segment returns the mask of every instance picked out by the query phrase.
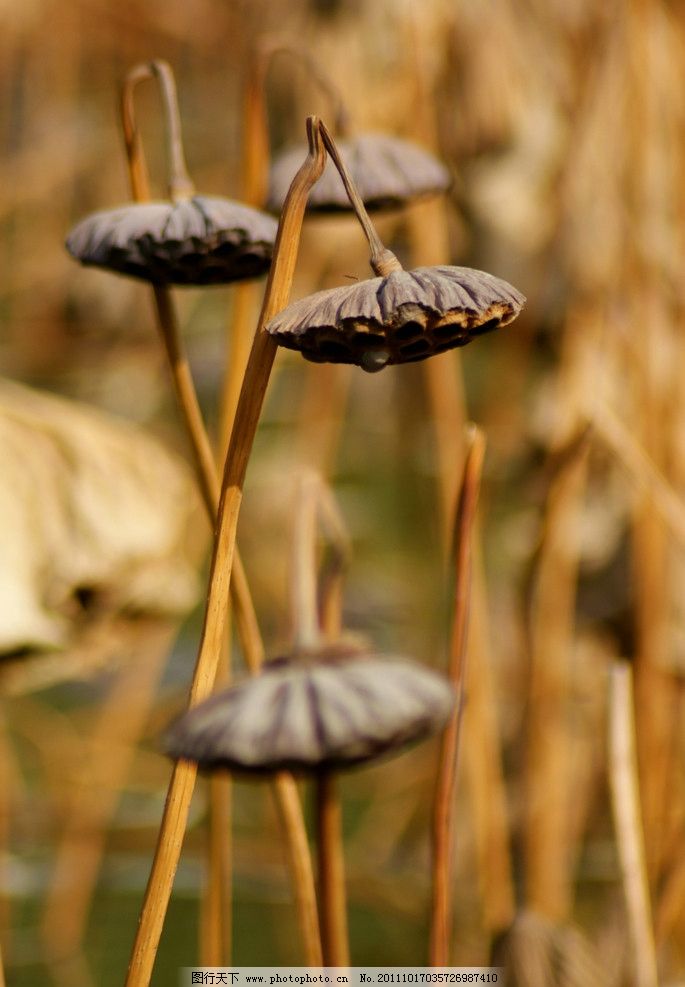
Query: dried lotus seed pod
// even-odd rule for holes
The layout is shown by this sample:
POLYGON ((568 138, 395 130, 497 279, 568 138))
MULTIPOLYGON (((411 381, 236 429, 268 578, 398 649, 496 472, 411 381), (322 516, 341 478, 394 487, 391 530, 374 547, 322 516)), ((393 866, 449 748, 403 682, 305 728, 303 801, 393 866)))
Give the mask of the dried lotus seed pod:
POLYGON ((290 305, 268 323, 267 328, 281 346, 300 351, 310 361, 356 364, 369 372, 375 372, 387 365, 416 361, 468 343, 477 336, 506 325, 515 319, 525 302, 524 296, 508 283, 488 273, 463 267, 440 266, 408 270, 392 270, 388 275, 312 294, 290 305))
MULTIPOLYGON (((450 173, 442 163, 426 150, 410 142, 388 135, 370 133, 347 139, 339 139, 337 145, 367 209, 376 210, 395 208, 424 197, 446 191, 451 185, 450 173)), ((328 163, 321 178, 309 196, 308 210, 318 212, 350 211, 352 207, 340 176, 332 162, 328 163)), ((302 147, 287 150, 276 158, 271 169, 267 208, 274 212, 280 211, 289 185, 302 159, 302 147)))
POLYGON ((66 242, 67 250, 83 264, 101 267, 158 284, 191 285, 223 284, 257 277, 265 273, 269 267, 277 230, 277 223, 265 213, 221 197, 195 195, 175 201, 132 204, 97 212, 80 221, 71 231, 66 242))
POLYGON ((429 735, 444 726, 453 708, 454 694, 445 678, 408 659, 367 654, 344 648, 324 648, 267 663, 261 674, 218 694, 187 712, 173 725, 167 736, 165 747, 171 757, 193 760, 203 769, 224 768, 252 773, 283 771, 307 772, 358 765, 429 735))

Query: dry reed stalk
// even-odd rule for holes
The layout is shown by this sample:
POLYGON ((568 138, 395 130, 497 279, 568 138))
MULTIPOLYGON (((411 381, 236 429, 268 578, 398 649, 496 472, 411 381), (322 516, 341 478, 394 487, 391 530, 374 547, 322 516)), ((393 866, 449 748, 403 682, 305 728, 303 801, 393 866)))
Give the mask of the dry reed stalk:
POLYGON ((87 742, 87 752, 82 758, 84 766, 72 795, 63 830, 58 843, 52 879, 48 888, 41 918, 41 933, 51 963, 67 962, 82 948, 91 906, 105 847, 107 829, 121 794, 137 742, 143 730, 164 663, 176 631, 153 620, 140 636, 141 653, 145 655, 144 661, 134 661, 120 673, 98 717, 95 729, 87 742))
POLYGON ((345 871, 342 844, 342 811, 336 776, 330 772, 323 772, 315 779, 317 832, 319 852, 319 869, 318 873, 323 961, 326 966, 348 966, 350 961, 349 948, 349 937, 346 912, 345 871))
MULTIPOLYGON (((214 967, 227 965, 232 954, 232 815, 232 788, 230 775, 215 774, 207 780, 209 810, 208 833, 206 848, 206 882, 202 899, 199 925, 200 965, 214 967)), ((220 687, 228 683, 228 677, 217 676, 216 687, 220 687)))
MULTIPOLYGON (((296 637, 298 645, 314 647, 321 642, 322 634, 335 639, 341 631, 341 617, 342 576, 349 554, 349 541, 341 518, 330 492, 314 474, 306 474, 301 479, 296 534, 295 572, 299 575, 294 580, 294 612, 298 615, 296 637), (317 593, 316 536, 317 513, 321 514, 323 525, 331 540, 333 556, 321 594, 317 593), (322 602, 316 605, 319 594, 322 602)), ((350 961, 342 829, 342 811, 336 778, 333 772, 325 770, 315 776, 319 902, 323 961, 326 966, 348 966, 350 961)))
POLYGON ((455 796, 460 735, 463 717, 466 662, 466 644, 471 591, 472 539, 486 440, 477 427, 472 426, 467 436, 467 449, 454 529, 454 601, 448 674, 457 695, 456 709, 442 737, 433 805, 432 832, 432 901, 429 955, 430 966, 448 966, 450 962, 450 947, 453 912, 453 865, 455 796))
POLYGON ((569 809, 572 796, 568 786, 571 748, 567 722, 567 708, 570 685, 570 655, 573 631, 579 544, 573 533, 586 484, 589 446, 582 441, 554 480, 548 495, 537 575, 531 642, 530 712, 528 718, 526 856, 526 889, 528 906, 555 921, 567 919, 572 899, 572 862, 574 850, 569 829, 569 809))
MULTIPOLYGON (((675 791, 670 779, 675 766, 673 758, 673 734, 677 700, 668 658, 670 648, 671 598, 668 575, 671 546, 669 531, 660 512, 655 511, 653 497, 642 495, 635 505, 632 522, 632 540, 635 592, 635 615, 637 646, 635 673, 635 690, 637 701, 637 743, 643 801, 645 849, 650 882, 656 888, 663 868, 667 820, 672 810, 675 791)), ((641 379, 638 384, 642 391, 638 409, 638 432, 640 443, 658 471, 663 472, 668 468, 665 449, 667 413, 659 382, 650 363, 649 342, 645 340, 640 342, 644 351, 641 379)))
MULTIPOLYGON (((444 547, 448 550, 455 503, 465 455, 463 436, 467 416, 460 355, 452 351, 422 362, 436 443, 436 470, 444 547)), ((434 266, 452 263, 451 254, 447 204, 443 195, 429 201, 414 204, 407 212, 406 218, 410 239, 411 266, 434 266)), ((435 84, 428 61, 429 46, 424 23, 415 9, 407 16, 404 28, 405 40, 413 60, 416 111, 415 118, 417 135, 427 147, 436 152, 439 144, 434 95, 435 84)))
MULTIPOLYGON (((475 572, 471 593, 473 618, 470 622, 467 648, 480 659, 470 663, 469 686, 470 702, 464 725, 468 738, 465 760, 468 773, 486 927, 498 932, 512 921, 515 909, 511 857, 505 793, 487 641, 487 599, 484 575, 479 565, 475 572)), ((463 427, 467 416, 460 353, 450 352, 422 364, 436 439, 438 490, 445 547, 448 543, 453 507, 464 458, 463 427)), ((447 263, 451 255, 446 201, 441 198, 412 206, 407 215, 413 265, 436 265, 447 263)), ((427 45, 420 25, 413 16, 410 20, 410 37, 416 65, 415 78, 419 111, 419 134, 429 147, 436 148, 438 139, 430 74, 426 60, 427 45)), ((476 531, 474 538, 476 545, 479 539, 476 531)))
POLYGON ((470 795, 485 927, 493 936, 501 932, 514 920, 516 907, 510 844, 510 828, 497 718, 497 698, 493 680, 491 650, 488 627, 487 595, 476 521, 474 529, 474 556, 471 612, 467 639, 468 659, 467 689, 468 703, 464 716, 464 763, 470 795))
POLYGON ((607 404, 602 402, 595 405, 588 418, 589 424, 596 435, 616 456, 629 473, 633 481, 649 496, 651 504, 657 511, 676 539, 685 545, 685 506, 672 485, 645 450, 607 404))
POLYGON ((345 421, 352 379, 350 368, 342 364, 331 364, 306 366, 302 397, 296 426, 298 458, 324 476, 330 476, 335 467, 345 421))
POLYGON ((567 707, 572 683, 571 662, 575 622, 575 607, 580 548, 576 530, 587 483, 589 445, 580 427, 589 394, 596 395, 602 383, 603 365, 596 359, 604 321, 593 306, 579 306, 567 314, 557 385, 557 419, 553 424, 550 457, 556 469, 546 501, 531 610, 529 708, 527 728, 526 772, 527 815, 525 829, 526 906, 557 922, 567 920, 572 901, 573 865, 581 833, 578 825, 571 825, 570 805, 578 803, 578 796, 570 791, 573 751, 567 707))
MULTIPOLYGON (((318 121, 311 117, 308 122, 309 155, 294 180, 280 220, 274 256, 267 283, 264 300, 239 399, 224 472, 202 637, 190 694, 191 706, 207 697, 211 692, 225 634, 227 596, 231 580, 237 524, 245 473, 277 345, 263 329, 269 319, 287 304, 308 191, 323 171, 325 152, 320 139, 318 121)), ((151 874, 146 892, 125 987, 148 987, 179 856, 197 771, 190 762, 176 762, 172 776, 151 874)), ((320 965, 320 950, 317 942, 307 939, 307 964, 320 965)), ((305 931, 311 931, 316 921, 311 919, 305 931)), ((306 871, 306 864, 301 860, 302 869, 306 871)))
POLYGON ((636 987, 657 987, 658 982, 642 824, 636 752, 634 705, 631 669, 629 665, 616 663, 610 673, 609 714, 609 771, 616 836, 633 949, 633 965, 636 987))
MULTIPOLYGON (((464 459, 463 438, 466 412, 460 355, 451 351, 421 362, 421 368, 424 375, 436 445, 436 471, 443 543, 448 547, 453 508, 464 459)), ((407 221, 411 239, 411 257, 413 266, 435 266, 448 263, 450 255, 445 201, 437 200, 415 204, 408 210, 407 221)))
MULTIPOLYGON (((625 83, 629 108, 628 150, 631 165, 625 181, 629 228, 625 278, 630 287, 628 316, 636 327, 649 311, 649 333, 635 333, 633 357, 635 408, 634 429, 645 451, 669 480, 674 437, 673 398, 681 388, 672 359, 674 330, 673 307, 663 286, 669 275, 666 260, 647 247, 661 232, 662 222, 672 223, 673 210, 682 199, 682 154, 674 173, 671 147, 682 147, 682 101, 673 103, 672 92, 682 93, 682 68, 673 86, 672 64, 682 65, 682 36, 676 49, 671 48, 670 23, 656 0, 630 4, 625 17, 625 83)), ((642 796, 645 849, 650 882, 655 889, 662 877, 666 836, 679 793, 672 781, 676 767, 673 757, 674 721, 679 712, 670 669, 672 612, 674 592, 669 575, 671 549, 666 527, 646 497, 636 505, 632 526, 636 630, 635 682, 638 758, 642 796)))

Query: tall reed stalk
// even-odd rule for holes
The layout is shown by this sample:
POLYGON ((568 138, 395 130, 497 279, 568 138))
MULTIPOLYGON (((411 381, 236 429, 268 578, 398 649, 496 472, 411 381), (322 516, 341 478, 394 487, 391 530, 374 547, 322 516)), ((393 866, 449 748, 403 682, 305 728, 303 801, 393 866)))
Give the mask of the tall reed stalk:
POLYGON ((469 433, 463 478, 457 508, 454 536, 454 599, 449 666, 449 677, 454 686, 457 698, 456 709, 445 731, 441 742, 432 821, 433 852, 432 863, 432 901, 429 961, 432 966, 450 966, 450 949, 453 913, 454 812, 459 746, 464 711, 466 674, 467 636, 471 590, 472 529, 474 524, 485 448, 485 436, 474 426, 469 433))
POLYGON ((613 812, 633 954, 631 966, 634 970, 636 987, 657 987, 658 980, 642 824, 636 750, 632 672, 629 665, 616 663, 610 671, 609 708, 609 772, 613 812))

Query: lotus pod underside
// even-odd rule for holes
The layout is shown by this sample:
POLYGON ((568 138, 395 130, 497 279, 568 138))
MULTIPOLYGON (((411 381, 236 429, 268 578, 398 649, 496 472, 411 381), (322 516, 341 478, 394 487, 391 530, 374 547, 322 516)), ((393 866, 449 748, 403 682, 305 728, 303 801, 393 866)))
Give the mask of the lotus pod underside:
POLYGON ((132 204, 91 214, 73 228, 66 241, 68 251, 84 264, 101 267, 154 283, 182 285, 204 285, 228 283, 262 275, 269 267, 278 226, 273 218, 259 211, 221 197, 195 196, 179 202, 153 202, 132 204))
POLYGON ((408 659, 366 656, 329 661, 310 661, 281 659, 268 663, 261 674, 215 696, 186 713, 170 730, 165 744, 169 756, 194 760, 203 769, 224 768, 252 773, 286 770, 305 772, 353 766, 428 735, 444 725, 452 709, 454 696, 445 678, 408 659))
POLYGON ((508 283, 488 273, 461 267, 444 266, 393 272, 387 276, 316 293, 294 303, 277 315, 266 327, 282 346, 300 351, 310 361, 357 364, 368 370, 387 364, 411 362, 466 344, 477 336, 506 325, 515 319, 525 302, 525 297, 508 283), (373 366, 374 355, 382 354, 381 365, 373 366))

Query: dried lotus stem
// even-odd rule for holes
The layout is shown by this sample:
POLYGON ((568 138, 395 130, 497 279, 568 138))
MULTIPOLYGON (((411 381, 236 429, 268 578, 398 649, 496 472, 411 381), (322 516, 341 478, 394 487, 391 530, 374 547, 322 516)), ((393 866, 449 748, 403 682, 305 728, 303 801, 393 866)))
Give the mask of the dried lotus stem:
MULTIPOLYGON (((164 285, 152 284, 158 324, 167 355, 177 399, 189 437, 197 475, 206 509, 212 522, 216 515, 219 487, 212 449, 204 424, 188 361, 183 346, 170 290, 164 285)), ((171 191, 177 178, 182 180, 187 173, 180 144, 180 135, 173 77, 166 63, 157 62, 134 67, 128 74, 123 84, 121 98, 121 114, 126 146, 131 189, 135 200, 139 202, 149 199, 149 191, 146 166, 134 113, 133 92, 136 85, 143 80, 157 78, 163 87, 165 113, 167 117, 169 151, 176 147, 175 158, 170 158, 171 171, 169 185, 171 191), (181 176, 174 175, 180 161, 181 176)))
MULTIPOLYGON (((268 125, 265 101, 266 77, 273 60, 278 54, 287 54, 297 59, 306 69, 329 103, 334 120, 336 133, 344 133, 347 128, 348 114, 339 91, 307 50, 295 41, 277 37, 268 37, 261 40, 254 54, 246 85, 243 106, 243 127, 242 200, 252 206, 263 208, 266 198, 270 157, 268 125)), ((220 404, 220 449, 224 450, 230 434, 238 395, 249 348, 249 335, 252 325, 251 320, 256 288, 252 282, 242 282, 237 285, 234 295, 233 314, 229 329, 230 357, 225 373, 220 404)))
MULTIPOLYGON (((275 250, 260 317, 237 407, 223 478, 202 637, 190 694, 191 705, 209 696, 212 689, 226 628, 226 602, 231 580, 238 517, 245 474, 276 349, 276 342, 263 330, 268 319, 288 302, 308 191, 321 174, 325 161, 325 150, 321 144, 317 119, 309 118, 307 122, 309 155, 294 180, 280 220, 275 250)), ((148 987, 152 973, 188 816, 197 770, 195 764, 179 760, 174 767, 126 982, 126 987, 148 987)), ((307 964, 320 966, 320 952, 310 938, 308 942, 307 964)), ((317 923, 313 917, 309 925, 310 933, 317 923)))
POLYGON ((631 667, 626 663, 615 663, 610 675, 609 718, 609 767, 613 814, 631 937, 634 952, 633 963, 636 987, 657 987, 658 982, 642 822, 641 817, 635 736, 634 708, 631 667))
POLYGON ((401 265, 393 253, 384 246, 378 234, 359 193, 341 157, 334 141, 328 130, 321 123, 321 134, 324 144, 340 175, 355 213, 363 229, 369 245, 371 253, 370 264, 376 275, 384 277, 393 271, 402 269, 401 265))
MULTIPOLYGON (((349 964, 349 944, 342 831, 342 812, 335 774, 332 770, 323 768, 315 776, 320 921, 324 966, 345 966, 349 964)), ((295 650, 314 650, 323 644, 317 604, 317 516, 319 505, 324 506, 324 486, 316 475, 307 472, 300 480, 298 492, 298 509, 296 514, 293 562, 293 614, 295 650)), ((339 560, 336 569, 341 570, 346 556, 346 544, 344 532, 330 499, 325 505, 325 519, 332 523, 327 529, 332 533, 335 553, 339 560)))
POLYGON ((471 539, 477 505, 485 446, 485 438, 478 428, 473 425, 470 431, 455 525, 454 556, 455 578, 449 675, 457 696, 457 707, 442 737, 433 809, 432 905, 429 961, 432 966, 448 966, 450 937, 452 923, 453 891, 452 872, 455 792, 460 734, 463 717, 467 631, 471 582, 471 539))
POLYGON ((260 41, 254 52, 249 70, 244 100, 243 135, 244 156, 243 161, 243 194, 247 202, 261 207, 266 199, 268 179, 269 146, 269 132, 266 105, 266 78, 275 57, 281 54, 290 55, 306 68, 308 74, 328 101, 336 133, 345 133, 348 126, 348 113, 340 93, 307 49, 295 40, 270 35, 260 41))
POLYGON ((162 97, 166 127, 169 196, 174 203, 192 197, 195 192, 194 185, 190 177, 184 155, 176 87, 173 73, 168 63, 161 59, 135 66, 126 76, 121 92, 121 112, 128 160, 131 164, 131 185, 135 201, 144 201, 150 197, 147 187, 147 176, 139 133, 135 123, 133 96, 136 84, 149 79, 157 79, 162 97))

